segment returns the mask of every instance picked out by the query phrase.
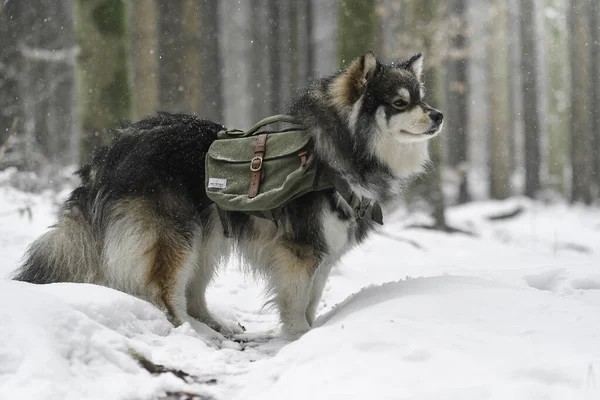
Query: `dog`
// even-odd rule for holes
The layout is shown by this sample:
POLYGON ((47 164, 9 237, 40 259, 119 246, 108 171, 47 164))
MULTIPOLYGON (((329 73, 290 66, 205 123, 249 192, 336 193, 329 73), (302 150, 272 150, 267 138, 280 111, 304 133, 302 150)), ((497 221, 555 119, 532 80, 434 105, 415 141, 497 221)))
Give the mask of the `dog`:
MULTIPOLYGON (((343 255, 366 238, 377 226, 372 219, 356 217, 353 209, 337 189, 329 189, 306 194, 284 205, 279 223, 238 212, 225 212, 221 215, 205 193, 205 154, 224 126, 191 115, 161 113, 120 129, 110 146, 96 149, 89 164, 77 171, 82 181, 66 201, 54 226, 30 245, 13 279, 39 284, 58 282, 83 282, 107 286, 147 300, 165 311, 174 325, 188 322, 197 328, 199 321, 226 336, 241 332, 240 324, 225 322, 209 313, 205 292, 218 266, 233 255, 240 257, 243 266, 266 280, 271 296, 270 301, 279 310, 282 336, 293 340, 308 331, 315 320, 317 308, 330 270, 343 255)), ((410 179, 421 172, 428 161, 428 141, 442 131, 443 113, 424 103, 422 79, 423 57, 419 54, 396 64, 383 64, 371 51, 332 76, 312 82, 292 102, 289 112, 307 128, 314 142, 314 153, 330 174, 343 183, 354 196, 381 205, 384 216, 399 206, 403 189, 410 179)))

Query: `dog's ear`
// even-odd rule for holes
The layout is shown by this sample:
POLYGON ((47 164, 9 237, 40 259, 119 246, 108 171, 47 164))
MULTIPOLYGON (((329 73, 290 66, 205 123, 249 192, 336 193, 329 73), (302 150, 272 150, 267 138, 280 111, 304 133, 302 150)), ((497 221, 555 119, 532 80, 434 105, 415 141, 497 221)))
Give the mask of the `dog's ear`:
POLYGON ((354 59, 352 63, 339 75, 335 79, 331 86, 332 90, 334 104, 341 108, 350 106, 360 98, 365 92, 368 82, 378 75, 382 69, 382 65, 377 59, 372 51, 368 51, 364 56, 354 59))
POLYGON ((356 101, 364 92, 368 82, 374 78, 380 72, 382 65, 371 50, 361 57, 354 60, 346 71, 346 76, 349 78, 347 83, 353 87, 351 91, 353 95, 351 101, 352 102, 356 101))
POLYGON ((417 78, 417 79, 421 80, 421 78, 423 67, 423 58, 422 53, 417 53, 409 59, 406 63, 406 68, 412 71, 417 78))
POLYGON ((363 79, 367 82, 377 75, 381 69, 381 64, 375 55, 373 51, 369 50, 365 55, 361 57, 360 62, 361 67, 362 71, 362 75, 363 79))

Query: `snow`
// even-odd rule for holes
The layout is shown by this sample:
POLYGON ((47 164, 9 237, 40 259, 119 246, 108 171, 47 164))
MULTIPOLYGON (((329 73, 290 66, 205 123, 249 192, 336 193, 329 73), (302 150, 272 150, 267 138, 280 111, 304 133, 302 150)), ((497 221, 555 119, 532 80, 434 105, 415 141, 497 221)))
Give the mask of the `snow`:
POLYGON ((209 305, 223 319, 241 322, 247 329, 244 342, 227 341, 218 346, 200 336, 187 324, 174 329, 158 309, 144 301, 111 289, 85 284, 56 284, 39 286, 7 280, 28 245, 53 222, 57 207, 67 193, 33 195, 0 185, 0 394, 0 399, 168 399, 167 393, 186 392, 207 399, 368 399, 600 399, 596 375, 600 362, 600 210, 557 203, 547 205, 521 198, 473 203, 447 210, 450 224, 474 234, 448 234, 409 227, 424 217, 402 213, 386 219, 384 231, 353 251, 333 270, 321 303, 315 328, 295 342, 279 340, 277 315, 263 307, 263 286, 230 265, 220 274, 209 293, 209 305), (170 373, 153 375, 139 365, 131 354, 139 354, 154 362, 192 375, 185 381, 170 373), (491 221, 486 217, 521 207, 524 211, 513 219, 491 221))

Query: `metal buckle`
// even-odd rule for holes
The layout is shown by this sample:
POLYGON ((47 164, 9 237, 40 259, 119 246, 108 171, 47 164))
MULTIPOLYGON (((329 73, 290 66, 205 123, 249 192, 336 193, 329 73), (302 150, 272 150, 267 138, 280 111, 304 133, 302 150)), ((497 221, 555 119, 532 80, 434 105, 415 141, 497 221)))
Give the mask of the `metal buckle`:
POLYGON ((263 158, 259 156, 255 156, 251 161, 250 170, 253 172, 261 171, 259 170, 262 168, 263 158), (258 166, 255 167, 254 164, 256 160, 258 162, 258 166))

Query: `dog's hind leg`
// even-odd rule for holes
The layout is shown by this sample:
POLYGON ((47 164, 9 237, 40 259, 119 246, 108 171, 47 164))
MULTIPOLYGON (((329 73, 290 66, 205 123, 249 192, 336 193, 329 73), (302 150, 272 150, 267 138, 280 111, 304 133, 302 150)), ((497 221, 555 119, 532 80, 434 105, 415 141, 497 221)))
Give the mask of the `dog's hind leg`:
POLYGON ((217 332, 202 324, 189 315, 186 295, 187 289, 194 277, 194 273, 199 260, 198 253, 186 238, 171 231, 165 231, 157 240, 152 250, 153 262, 149 278, 149 283, 157 287, 160 300, 166 310, 170 320, 176 326, 187 322, 199 333, 208 339, 224 339, 217 332))
POLYGON ((186 289, 187 297, 187 307, 189 315, 201 322, 207 325, 213 329, 227 336, 238 334, 243 332, 243 328, 239 325, 235 323, 228 323, 214 317, 208 310, 206 299, 206 290, 213 277, 215 264, 212 260, 202 260, 196 267, 194 274, 186 289))
POLYGON ((271 279, 270 280, 271 287, 275 295, 274 301, 278 307, 283 327, 283 335, 292 339, 297 338, 310 329, 310 325, 307 319, 307 308, 311 299, 311 280, 319 261, 316 253, 312 248, 299 244, 287 242, 281 242, 271 251, 269 266, 271 279))

